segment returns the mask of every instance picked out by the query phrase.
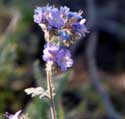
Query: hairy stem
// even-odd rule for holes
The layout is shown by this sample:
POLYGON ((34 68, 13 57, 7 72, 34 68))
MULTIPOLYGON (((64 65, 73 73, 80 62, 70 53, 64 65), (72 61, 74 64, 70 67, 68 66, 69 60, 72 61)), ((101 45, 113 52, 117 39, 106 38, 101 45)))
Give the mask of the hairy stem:
POLYGON ((46 74, 47 72, 47 83, 49 96, 50 106, 51 115, 52 119, 56 119, 56 112, 54 102, 54 92, 52 82, 52 74, 51 67, 51 63, 48 62, 47 67, 46 74))

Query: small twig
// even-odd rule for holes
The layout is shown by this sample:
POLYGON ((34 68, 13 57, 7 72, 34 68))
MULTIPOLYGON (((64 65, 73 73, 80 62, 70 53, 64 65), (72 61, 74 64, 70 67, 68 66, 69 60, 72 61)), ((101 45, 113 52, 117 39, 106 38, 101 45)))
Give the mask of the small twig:
POLYGON ((12 12, 13 14, 12 13, 12 18, 9 25, 8 26, 5 31, 5 35, 7 35, 13 31, 14 31, 18 21, 19 21, 20 17, 20 16, 19 12, 13 10, 12 12))

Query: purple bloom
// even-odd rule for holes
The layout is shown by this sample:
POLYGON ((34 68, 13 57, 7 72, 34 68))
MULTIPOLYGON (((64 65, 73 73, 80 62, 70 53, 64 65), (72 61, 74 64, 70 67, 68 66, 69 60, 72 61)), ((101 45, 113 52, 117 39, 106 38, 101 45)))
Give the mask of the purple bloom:
POLYGON ((77 33, 77 32, 84 36, 86 35, 84 34, 88 32, 88 31, 85 25, 84 24, 86 20, 84 19, 83 19, 79 22, 75 22, 77 23, 72 24, 72 27, 73 31, 77 33))
POLYGON ((6 117, 9 119, 19 119, 19 117, 22 111, 20 110, 13 115, 10 114, 6 112, 5 114, 5 118, 6 117))
POLYGON ((59 50, 56 56, 56 61, 59 66, 60 66, 61 70, 62 71, 66 71, 69 66, 70 68, 73 64, 73 60, 71 58, 71 54, 69 50, 65 48, 63 48, 59 50))
POLYGON ((71 54, 69 50, 65 48, 57 46, 57 45, 50 43, 45 45, 45 49, 43 51, 44 55, 43 56, 43 60, 47 62, 50 61, 54 61, 52 62, 56 64, 60 67, 61 71, 66 71, 68 67, 71 67, 73 63, 73 60, 71 58, 71 54))
MULTIPOLYGON (((82 11, 76 12, 72 12, 68 7, 64 6, 65 7, 55 8, 57 7, 46 5, 48 6, 42 7, 37 7, 35 10, 34 18, 34 22, 38 23, 42 29, 44 31, 46 40, 53 41, 55 40, 53 39, 58 39, 58 43, 59 45, 61 41, 61 45, 69 47, 72 44, 77 40, 79 39, 87 33, 88 33, 87 29, 85 25, 85 19, 83 19, 82 15, 82 11), (62 40, 59 40, 60 39, 62 40)), ((45 60, 45 55, 44 58, 45 60)))
MULTIPOLYGON (((64 19, 62 17, 62 12, 58 9, 53 6, 48 6, 44 7, 37 7, 34 12, 34 22, 40 24, 41 24, 41 23, 46 25, 47 27, 48 25, 58 29, 62 27, 63 25, 64 27, 64 19)), ((66 7, 65 8, 66 10, 66 7)))
POLYGON ((34 22, 40 24, 44 19, 45 21, 45 11, 43 6, 43 8, 41 7, 37 7, 34 12, 35 13, 33 17, 34 17, 34 22))
POLYGON ((43 51, 43 60, 47 62, 48 61, 55 61, 56 59, 56 55, 59 49, 59 46, 55 45, 56 44, 48 43, 50 44, 46 44, 44 47, 45 49, 43 51))
POLYGON ((47 6, 45 7, 37 7, 34 11, 34 17, 33 15, 34 19, 34 22, 39 24, 43 23, 41 24, 45 24, 45 23, 47 19, 47 16, 51 10, 52 8, 52 6, 47 6))
POLYGON ((62 17, 61 18, 61 14, 59 10, 55 8, 54 7, 50 13, 49 17, 48 18, 48 23, 55 28, 60 29, 63 25, 64 27, 64 21, 62 17))

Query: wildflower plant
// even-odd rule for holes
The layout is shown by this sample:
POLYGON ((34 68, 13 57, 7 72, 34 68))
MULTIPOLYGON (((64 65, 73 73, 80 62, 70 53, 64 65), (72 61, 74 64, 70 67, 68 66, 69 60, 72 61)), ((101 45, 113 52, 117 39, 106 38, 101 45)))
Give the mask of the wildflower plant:
POLYGON ((47 90, 44 90, 42 87, 32 88, 25 89, 25 91, 28 95, 30 94, 33 96, 31 97, 38 96, 41 98, 45 97, 49 100, 50 104, 50 108, 51 114, 52 119, 56 119, 56 114, 54 102, 54 97, 55 93, 54 92, 54 88, 52 82, 52 73, 57 72, 66 72, 68 68, 70 68, 73 64, 73 60, 71 57, 71 53, 69 49, 69 47, 73 44, 78 40, 82 38, 88 32, 86 27, 85 24, 86 20, 82 17, 82 11, 76 12, 71 12, 69 8, 65 6, 64 7, 56 8, 55 6, 51 6, 47 5, 48 6, 41 7, 37 7, 34 12, 34 22, 38 24, 41 28, 44 33, 44 38, 45 36, 46 43, 44 47, 43 54, 43 59, 46 63, 46 67, 47 83, 47 90))

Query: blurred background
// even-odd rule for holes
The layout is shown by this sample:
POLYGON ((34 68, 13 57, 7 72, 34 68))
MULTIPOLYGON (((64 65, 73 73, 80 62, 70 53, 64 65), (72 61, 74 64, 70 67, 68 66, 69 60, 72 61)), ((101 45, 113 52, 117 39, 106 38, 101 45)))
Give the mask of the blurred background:
POLYGON ((44 40, 44 35, 42 31, 38 25, 33 22, 33 18, 34 10, 36 6, 43 6, 49 3, 51 5, 55 4, 57 6, 66 6, 70 7, 72 11, 84 10, 83 15, 87 20, 86 25, 90 33, 86 35, 86 37, 80 40, 70 48, 74 59, 74 64, 72 68, 64 74, 57 74, 53 77, 53 81, 56 88, 56 92, 55 101, 58 119, 125 119, 125 1, 123 0, 0 0, 0 119, 5 119, 2 114, 6 112, 14 113, 20 109, 23 109, 25 113, 28 113, 30 119, 50 119, 49 115, 49 106, 47 100, 42 100, 42 101, 37 98, 32 99, 24 93, 24 89, 31 87, 42 86, 46 88, 46 77, 44 69, 45 67, 45 63, 42 59, 42 52, 45 41, 44 40))

